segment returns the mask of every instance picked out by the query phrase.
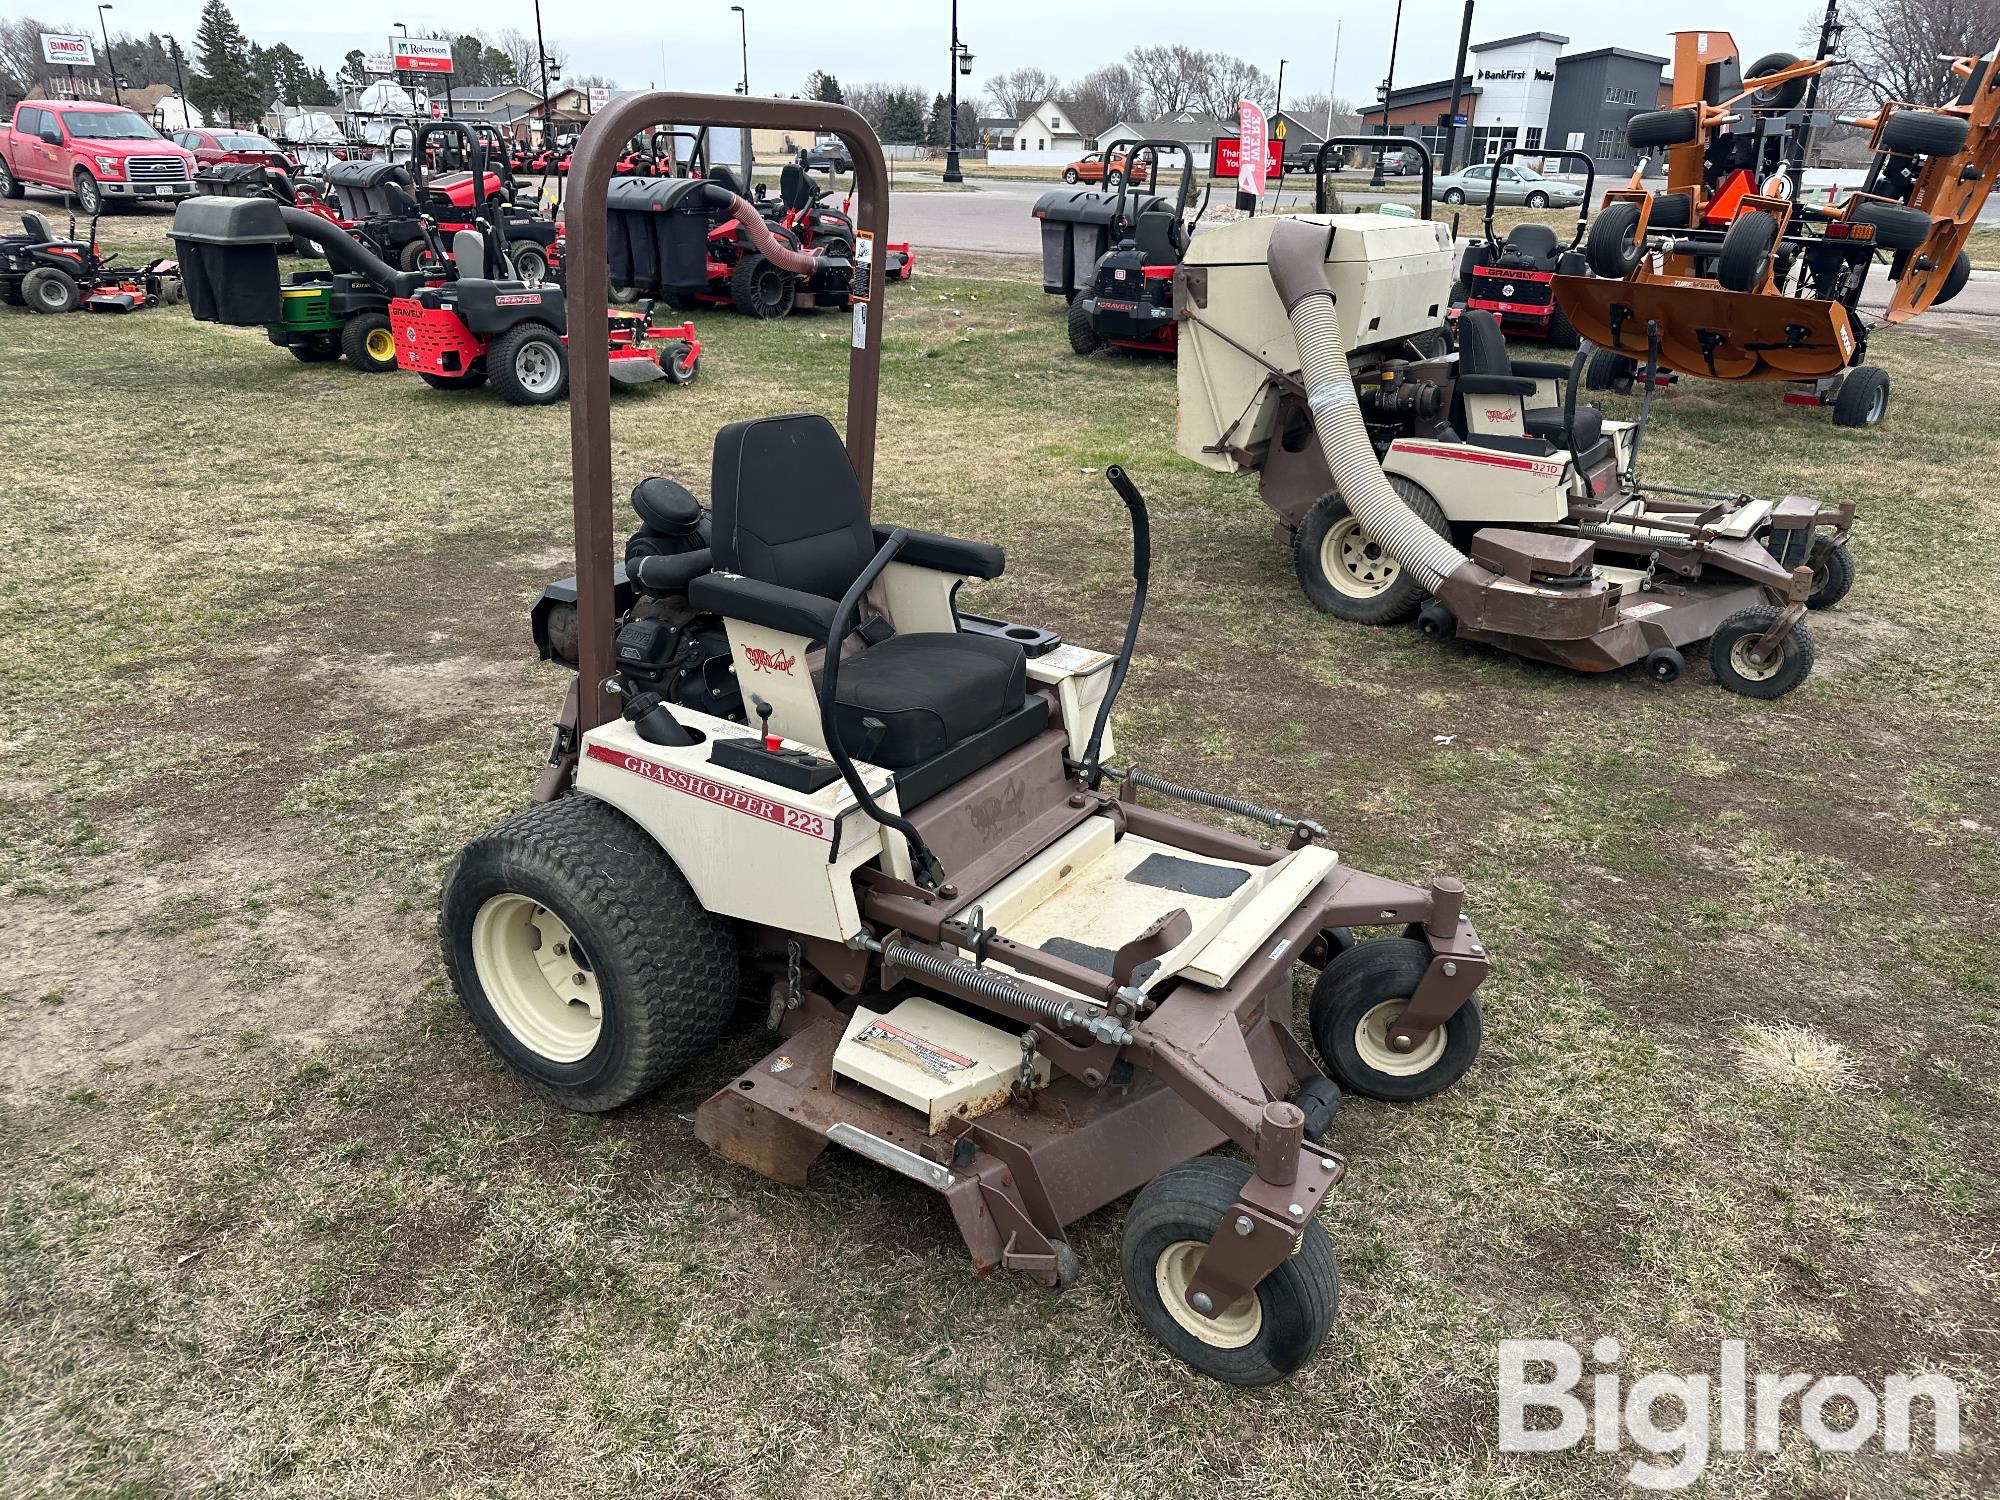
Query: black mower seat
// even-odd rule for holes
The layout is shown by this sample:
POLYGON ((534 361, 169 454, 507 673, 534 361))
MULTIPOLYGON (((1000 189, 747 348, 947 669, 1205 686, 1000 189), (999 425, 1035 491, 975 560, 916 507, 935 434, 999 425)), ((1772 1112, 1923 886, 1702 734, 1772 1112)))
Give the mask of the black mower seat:
POLYGON ((32 243, 52 243, 55 237, 45 216, 40 211, 28 210, 22 213, 21 220, 23 232, 32 243))
POLYGON ((817 200, 819 193, 809 174, 796 163, 787 163, 781 171, 780 198, 785 208, 796 210, 808 208, 817 200))
POLYGON ((1560 253, 1560 242, 1553 228, 1541 223, 1522 223, 1510 230, 1503 243, 1498 263, 1513 268, 1547 269, 1560 253))
POLYGON ((1150 210, 1137 215, 1134 232, 1135 243, 1144 265, 1173 265, 1179 262, 1182 252, 1176 232, 1179 221, 1177 214, 1164 210, 1150 210))
MULTIPOLYGON (((1568 367, 1537 362, 1519 367, 1510 359, 1499 323, 1492 313, 1470 308, 1458 320, 1460 377, 1541 378, 1567 378, 1568 367)), ((1583 456, 1602 442, 1602 408, 1586 403, 1576 403, 1573 425, 1566 433, 1562 408, 1525 409, 1527 390, 1518 393, 1523 401, 1523 426, 1526 433, 1583 456)))
POLYGON ((719 164, 710 167, 707 174, 707 180, 717 183, 738 196, 746 198, 750 197, 750 189, 732 166, 719 164))
MULTIPOLYGON (((872 526, 867 502, 837 431, 824 416, 804 413, 731 423, 716 434, 711 490, 713 573, 693 580, 688 597, 699 608, 823 641, 836 604, 873 557, 886 533, 872 526)), ((839 661, 833 727, 852 756, 897 771, 905 808, 1034 737, 1047 724, 1047 701, 1027 694, 1025 654, 1017 643, 964 632, 879 633, 863 632, 868 644, 839 661)), ((1004 555, 996 547, 913 532, 902 556, 904 562, 991 579, 1004 569, 1004 555)))
POLYGON ((1587 453, 1602 441, 1602 409, 1592 404, 1578 404, 1566 441, 1564 426, 1564 411, 1559 408, 1547 408, 1524 411, 1524 429, 1532 436, 1541 437, 1559 447, 1565 447, 1580 454, 1587 453))

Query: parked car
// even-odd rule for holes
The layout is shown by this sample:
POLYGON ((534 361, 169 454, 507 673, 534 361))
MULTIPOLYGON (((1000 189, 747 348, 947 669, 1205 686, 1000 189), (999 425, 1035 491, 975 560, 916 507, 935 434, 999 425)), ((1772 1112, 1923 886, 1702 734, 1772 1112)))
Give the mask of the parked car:
POLYGON ((194 195, 194 154, 167 140, 133 110, 94 101, 41 100, 17 104, 11 127, 0 131, 0 198, 20 198, 27 186, 74 194, 79 210, 92 217, 102 212, 111 201, 149 199, 169 202, 194 195))
POLYGON ((801 167, 808 172, 820 172, 832 175, 845 175, 854 171, 851 153, 845 144, 837 138, 817 140, 811 149, 800 151, 798 160, 801 167))
POLYGON ((269 166, 295 175, 299 164, 276 144, 263 136, 252 132, 219 128, 215 129, 189 129, 174 132, 171 138, 176 144, 193 153, 198 166, 245 163, 269 166))
MULTIPOLYGON (((1128 162, 1123 154, 1112 157, 1108 162, 1104 152, 1092 152, 1066 166, 1063 172, 1063 181, 1072 185, 1082 182, 1097 183, 1114 190, 1126 180, 1128 162)), ((1134 185, 1144 184, 1147 179, 1147 162, 1143 157, 1130 165, 1130 179, 1134 185)))
POLYGON ((1496 201, 1503 205, 1517 205, 1535 208, 1572 208, 1581 205, 1584 190, 1580 185, 1545 177, 1520 161, 1496 167, 1487 163, 1477 164, 1436 179, 1433 191, 1447 204, 1485 203, 1493 179, 1497 176, 1496 201))
MULTIPOLYGON (((1420 175, 1422 171, 1422 159, 1413 151, 1403 148, 1392 148, 1381 152, 1383 174, 1395 176, 1420 175)), ((1362 161, 1372 172, 1373 162, 1373 153, 1364 153, 1362 161)))

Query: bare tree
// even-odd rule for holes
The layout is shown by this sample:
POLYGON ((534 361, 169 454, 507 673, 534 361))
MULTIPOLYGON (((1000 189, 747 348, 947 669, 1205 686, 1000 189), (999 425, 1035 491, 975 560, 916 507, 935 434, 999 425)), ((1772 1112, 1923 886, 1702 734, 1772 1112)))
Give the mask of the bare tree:
POLYGON ((1343 97, 1330 97, 1322 91, 1303 95, 1289 101, 1286 110, 1287 116, 1309 126, 1323 135, 1348 135, 1361 133, 1361 119, 1358 111, 1351 101, 1343 97))
POLYGON ((985 95, 997 113, 1017 121, 1028 109, 1060 93, 1060 81, 1053 75, 1035 67, 1024 67, 990 78, 985 87, 985 95))
POLYGON ((1125 63, 1145 96, 1147 112, 1159 119, 1198 106, 1209 70, 1209 54, 1182 44, 1137 46, 1127 53, 1125 63))
POLYGON ((1226 54, 1207 54, 1207 67, 1197 105, 1206 114, 1223 118, 1234 117, 1240 100, 1249 99, 1268 108, 1272 102, 1272 80, 1253 64, 1226 54))
POLYGON ((1058 95, 1070 119, 1084 136, 1096 138, 1117 121, 1132 119, 1143 113, 1145 99, 1144 92, 1127 66, 1114 64, 1097 69, 1059 91, 1058 95))
POLYGON ((1956 98, 1961 85, 1941 58, 1984 54, 2000 30, 2000 0, 1859 0, 1849 15, 1843 50, 1853 59, 1852 76, 1874 101, 1892 98, 1919 105, 1934 105, 1956 98))
MULTIPOLYGON (((513 28, 500 33, 496 43, 498 50, 505 54, 509 66, 523 86, 539 91, 542 85, 541 65, 537 55, 534 38, 513 28)), ((549 89, 554 92, 558 75, 566 71, 568 64, 567 52, 558 44, 551 42, 547 48, 550 59, 549 89)))

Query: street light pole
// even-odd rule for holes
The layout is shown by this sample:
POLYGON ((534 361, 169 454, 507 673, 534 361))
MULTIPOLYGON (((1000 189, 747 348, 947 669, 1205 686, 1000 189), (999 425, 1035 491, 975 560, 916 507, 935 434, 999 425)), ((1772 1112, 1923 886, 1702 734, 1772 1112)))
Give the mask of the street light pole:
MULTIPOLYGON (((544 41, 539 0, 534 0, 534 9, 537 53, 541 82, 543 145, 546 150, 553 151, 554 139, 552 127, 549 87, 549 58, 544 41)), ((546 171, 544 177, 544 190, 546 187, 546 171)))
POLYGON ((1336 39, 1330 75, 1325 129, 1322 140, 1331 138, 1333 131, 1334 104, 1337 97, 1337 85, 1342 26, 1342 20, 1336 19, 1336 39))
POLYGON ((104 13, 115 7, 109 3, 97 5, 105 45, 106 67, 110 75, 115 101, 122 106, 122 94, 119 84, 115 62, 108 33, 108 22, 104 13))
POLYGON ((1452 173, 1462 93, 1462 83, 1469 47, 1469 38, 1473 20, 1474 0, 1465 0, 1460 38, 1453 75, 1442 162, 1441 175, 1452 173))
POLYGON ((963 179, 959 154, 958 125, 958 83, 961 47, 958 32, 958 0, 952 0, 951 13, 949 111, 947 154, 941 180, 947 183, 961 183, 963 179))
MULTIPOLYGON (((751 130, 746 126, 739 131, 739 148, 745 191, 753 186, 754 170, 754 150, 751 130)), ((742 66, 742 78, 739 90, 747 101, 751 95, 747 66, 747 11, 743 5, 737 4, 730 7, 739 17, 742 66)))
POLYGON ((188 113, 181 53, 177 39, 173 34, 167 32, 165 36, 174 65, 176 77, 176 96, 180 104, 183 115, 182 129, 192 129, 188 113))
MULTIPOLYGON (((1382 133, 1385 137, 1389 131, 1390 100, 1393 93, 1393 80, 1400 35, 1400 24, 1403 6, 1402 0, 1398 0, 1392 33, 1392 45, 1387 76, 1385 80, 1381 102, 1382 110, 1382 133)), ((1372 189, 1384 186, 1384 167, 1385 147, 1378 147, 1373 171, 1369 184, 1372 189)))

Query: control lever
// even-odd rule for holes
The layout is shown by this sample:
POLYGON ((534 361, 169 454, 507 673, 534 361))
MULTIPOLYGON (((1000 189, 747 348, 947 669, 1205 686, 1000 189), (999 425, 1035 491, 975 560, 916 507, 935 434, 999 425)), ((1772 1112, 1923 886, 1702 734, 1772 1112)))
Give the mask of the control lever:
POLYGON ((769 724, 774 711, 772 705, 762 697, 753 694, 751 702, 759 720, 761 736, 766 750, 775 754, 782 748, 782 738, 770 732, 769 724))

